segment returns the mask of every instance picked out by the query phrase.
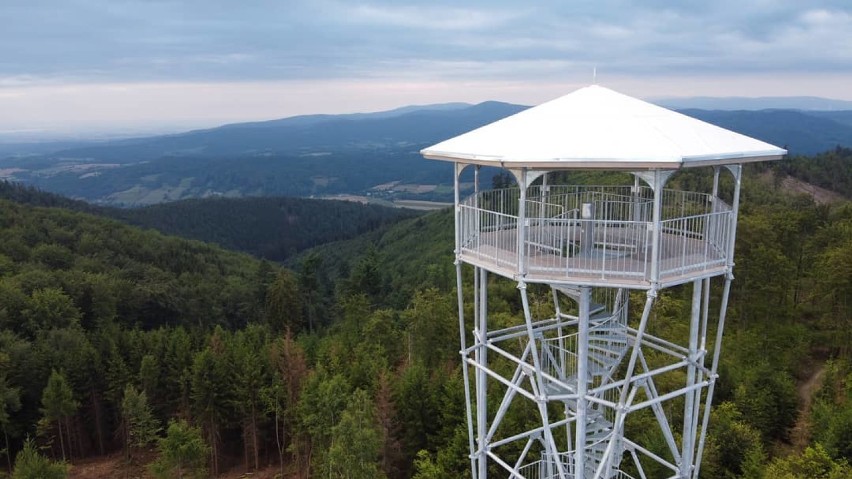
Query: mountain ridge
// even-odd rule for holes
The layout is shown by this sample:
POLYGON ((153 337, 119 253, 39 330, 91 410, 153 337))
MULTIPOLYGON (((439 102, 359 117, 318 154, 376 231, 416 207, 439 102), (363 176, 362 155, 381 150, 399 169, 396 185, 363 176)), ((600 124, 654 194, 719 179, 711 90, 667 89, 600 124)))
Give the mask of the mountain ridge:
MULTIPOLYGON (((367 114, 300 116, 262 122, 242 123, 169 135, 105 142, 38 155, 0 159, 0 176, 101 205, 137 206, 196 197, 291 196, 318 197, 345 193, 370 198, 446 201, 450 198, 451 165, 425 161, 419 154, 420 149, 529 108, 522 105, 490 101, 474 105, 450 104, 415 106, 367 114)), ((810 112, 795 110, 691 110, 681 112, 788 149, 791 156, 815 154, 842 146, 852 146, 852 111, 810 112)), ((488 182, 494 172, 485 169, 482 180, 488 182)))
POLYGON ((740 96, 722 97, 697 96, 695 97, 675 97, 654 99, 652 102, 668 108, 677 109, 735 110, 793 109, 812 112, 817 111, 829 111, 852 110, 852 101, 835 99, 813 96, 782 96, 744 97, 740 96))

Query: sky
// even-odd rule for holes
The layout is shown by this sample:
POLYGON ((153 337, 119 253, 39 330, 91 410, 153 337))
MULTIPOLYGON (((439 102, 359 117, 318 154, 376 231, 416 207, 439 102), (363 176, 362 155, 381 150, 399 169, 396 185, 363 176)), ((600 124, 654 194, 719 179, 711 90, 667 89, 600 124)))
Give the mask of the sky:
POLYGON ((495 100, 534 105, 594 82, 643 99, 702 96, 816 96, 852 100, 852 0, 573 0, 526 2, 515 0, 461 1, 437 0, 0 0, 0 136, 32 137, 174 131, 233 122, 279 118, 300 114, 378 111, 406 105, 495 100))

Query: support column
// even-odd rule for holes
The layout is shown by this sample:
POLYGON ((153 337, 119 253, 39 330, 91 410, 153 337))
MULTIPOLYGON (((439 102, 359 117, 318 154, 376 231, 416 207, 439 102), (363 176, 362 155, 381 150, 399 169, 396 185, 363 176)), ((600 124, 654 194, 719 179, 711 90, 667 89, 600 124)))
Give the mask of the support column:
MULTIPOLYGON (((703 280, 703 298, 701 326, 700 341, 698 351, 701 356, 700 362, 698 364, 698 369, 696 382, 700 383, 705 380, 704 373, 707 356, 707 338, 709 315, 710 289, 711 279, 707 278, 703 280)), ((692 429, 696 439, 699 433, 699 421, 702 403, 700 393, 694 402, 692 429)), ((698 468, 695 459, 697 453, 695 448, 693 448, 691 460, 694 468, 698 468)))
MULTIPOLYGON (((694 402, 700 397, 700 391, 688 389, 685 396, 684 405, 684 413, 680 474, 681 478, 688 478, 692 471, 692 461, 695 437, 696 432, 693 427, 694 402)), ((696 383, 696 375, 697 369, 694 363, 698 356, 698 342, 700 326, 700 318, 702 298, 702 280, 694 280, 693 289, 688 352, 690 363, 687 367, 687 375, 686 388, 692 388, 696 383)))
POLYGON ((717 327, 714 350, 710 374, 710 382, 705 401, 701 430, 695 463, 696 467, 694 468, 692 478, 698 479, 710 416, 712 400, 718 375, 717 373, 719 361, 727 308, 729 298, 730 288, 733 277, 729 274, 726 278, 723 291, 721 308, 719 314, 719 321, 717 327))
POLYGON ((476 389, 477 397, 477 426, 478 448, 478 479, 487 479, 487 375, 484 369, 488 367, 486 342, 488 328, 487 313, 487 270, 479 268, 479 307, 477 331, 477 347, 475 355, 477 364, 477 385, 476 389))
POLYGON ((577 354, 578 354, 577 375, 577 405, 575 431, 574 471, 577 478, 585 477, 585 456, 587 413, 587 403, 586 398, 588 387, 589 374, 588 365, 589 325, 589 318, 591 295, 591 287, 584 286, 580 288, 577 354))
POLYGON ((477 479, 476 471, 475 448, 473 430, 473 424, 471 396, 470 390, 468 358, 466 338, 466 331, 464 313, 464 305, 462 263, 456 260, 457 304, 458 309, 460 344, 460 352, 462 366, 465 400, 465 406, 466 420, 468 429, 469 451, 469 456, 471 463, 471 468, 472 478, 477 479))
POLYGON ((455 229, 454 240, 454 251, 457 261, 461 253, 461 225, 460 188, 460 176, 464 168, 464 166, 459 163, 454 163, 454 225, 455 229))

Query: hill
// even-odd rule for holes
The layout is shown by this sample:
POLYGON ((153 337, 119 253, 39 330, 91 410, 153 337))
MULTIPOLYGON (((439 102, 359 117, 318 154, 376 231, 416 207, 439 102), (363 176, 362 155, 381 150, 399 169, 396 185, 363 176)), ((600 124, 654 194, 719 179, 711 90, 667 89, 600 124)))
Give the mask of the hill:
POLYGON ((112 215, 131 224, 155 229, 168 234, 217 244, 224 248, 249 253, 257 257, 275 261, 282 261, 295 253, 320 244, 348 239, 416 215, 416 211, 335 200, 323 200, 283 197, 246 198, 220 198, 192 199, 127 210, 113 210, 112 215))
POLYGON ((10 200, 23 205, 60 208, 102 216, 145 228, 154 229, 162 233, 216 244, 227 249, 240 251, 273 261, 281 261, 302 250, 325 243, 347 239, 419 214, 411 210, 343 201, 284 197, 216 198, 183 200, 134 209, 125 209, 93 205, 21 184, 0 181, 0 199, 10 200))
POLYGON ((806 111, 810 113, 817 113, 846 110, 852 110, 852 101, 839 100, 812 96, 795 96, 791 97, 701 97, 661 98, 653 102, 674 109, 731 110, 739 111, 744 110, 757 110, 780 109, 806 111))
MULTIPOLYGON (((443 108, 403 109, 392 114, 297 117, 266 122, 234 125, 176 135, 111 142, 89 147, 57 151, 49 155, 9 158, 2 162, 8 177, 55 192, 92 202, 119 205, 142 205, 186 198, 216 196, 304 196, 368 192, 373 187, 399 181, 407 184, 424 185, 417 199, 430 199, 435 195, 446 198, 446 191, 436 191, 436 186, 447 181, 449 165, 423 161, 417 152, 424 146, 515 113, 526 107, 493 102, 466 107, 458 105, 443 108)), ((376 194, 388 194, 377 189, 376 194)))
POLYGON ((0 238, 0 261, 4 288, 1 323, 3 327, 27 334, 35 334, 39 324, 51 327, 50 321, 67 321, 71 319, 50 316, 27 318, 26 308, 14 302, 23 300, 19 293, 30 295, 37 291, 58 289, 69 295, 80 312, 72 314, 85 327, 93 327, 101 321, 119 317, 128 325, 141 324, 149 327, 167 323, 193 325, 203 315, 205 324, 243 324, 247 318, 233 316, 234 312, 254 308, 253 292, 232 290, 255 282, 259 262, 247 255, 227 251, 212 245, 163 235, 155 231, 144 231, 117 221, 59 208, 34 207, 0 199, 0 238), (199 303, 181 299, 188 291, 218 290, 223 294, 199 303), (246 302, 240 306, 232 301, 246 302))
POLYGON ((806 182, 835 192, 847 198, 852 198, 852 148, 844 148, 838 147, 832 150, 813 156, 797 156, 779 162, 773 166, 776 170, 806 182))
MULTIPOLYGON (((735 111, 686 109, 681 112, 705 121, 788 149, 790 155, 812 155, 836 148, 838 146, 852 146, 852 127, 822 114, 803 111, 785 110, 735 111)), ((842 112, 838 112, 839 119, 842 112)))
POLYGON ((336 283, 345 290, 355 285, 347 284, 350 275, 359 270, 374 269, 381 272, 380 285, 386 293, 374 299, 380 304, 404 307, 416 291, 430 286, 446 290, 452 289, 454 282, 452 246, 454 225, 452 212, 450 208, 426 214, 420 217, 407 219, 354 238, 318 246, 301 253, 286 262, 288 266, 298 269, 312 258, 321 271, 321 276, 331 283, 336 283))

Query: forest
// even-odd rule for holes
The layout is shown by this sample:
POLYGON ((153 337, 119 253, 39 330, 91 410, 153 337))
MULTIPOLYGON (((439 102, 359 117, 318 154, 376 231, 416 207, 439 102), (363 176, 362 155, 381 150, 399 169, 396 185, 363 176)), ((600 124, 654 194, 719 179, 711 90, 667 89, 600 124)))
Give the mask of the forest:
POLYGON ((261 197, 189 199, 137 208, 121 208, 95 205, 42 191, 34 187, 0 180, 0 198, 33 206, 56 207, 113 218, 139 227, 154 229, 162 233, 216 244, 227 249, 245 252, 259 258, 274 261, 283 261, 297 253, 314 246, 354 237, 419 213, 411 210, 370 204, 366 205, 339 200, 321 200, 293 197, 261 197))
MULTIPOLYGON (((73 211, 66 205, 42 205, 32 198, 25 201, 0 200, 0 477, 67 477, 82 460, 119 453, 127 470, 150 477, 212 477, 233 470, 250 472, 273 469, 280 477, 440 479, 469 476, 452 259, 452 215, 448 210, 374 225, 375 229, 351 239, 325 244, 290 257, 285 266, 208 244, 133 227, 95 211, 73 211)), ((701 477, 762 479, 851 478, 852 470, 852 202, 824 204, 783 191, 776 180, 799 166, 786 163, 748 170, 739 222, 736 266, 721 368, 701 477)), ((689 308, 689 290, 673 289, 659 297, 652 327, 678 334, 689 308)), ((489 290, 494 314, 513 319, 522 316, 514 283, 495 279, 489 290)), ((652 448, 663 445, 650 429, 642 440, 652 448)), ((849 150, 826 153, 840 155, 849 166, 849 150)), ((677 179, 686 187, 693 178, 685 174, 677 179)), ((822 172, 825 182, 843 177, 822 172)))

